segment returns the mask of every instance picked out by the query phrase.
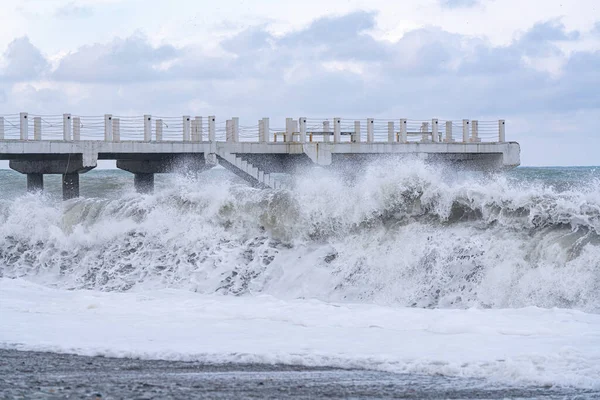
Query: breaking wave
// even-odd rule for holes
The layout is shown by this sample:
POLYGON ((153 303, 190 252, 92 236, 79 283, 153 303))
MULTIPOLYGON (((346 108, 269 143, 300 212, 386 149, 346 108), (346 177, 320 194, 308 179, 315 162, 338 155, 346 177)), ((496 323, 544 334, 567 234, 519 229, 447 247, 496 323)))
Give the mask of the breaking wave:
POLYGON ((44 195, 27 195, 14 200, 0 200, 0 277, 19 277, 56 287, 120 291, 173 287, 201 292, 240 295, 266 293, 285 298, 317 298, 328 301, 360 301, 403 306, 452 308, 479 307, 493 308, 529 306, 574 308, 594 312, 600 312, 600 185, 597 180, 560 190, 553 186, 496 175, 480 175, 449 171, 415 161, 371 167, 351 184, 317 169, 311 176, 299 177, 292 191, 257 190, 231 182, 213 182, 184 176, 171 178, 169 187, 152 195, 125 194, 117 199, 82 198, 63 203, 44 195))

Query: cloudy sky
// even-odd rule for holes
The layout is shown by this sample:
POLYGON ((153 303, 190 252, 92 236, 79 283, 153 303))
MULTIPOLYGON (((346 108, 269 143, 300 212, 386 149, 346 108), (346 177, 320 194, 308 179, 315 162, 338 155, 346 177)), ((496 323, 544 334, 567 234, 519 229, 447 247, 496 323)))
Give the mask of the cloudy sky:
POLYGON ((182 0, 160 1, 132 0, 3 0, 0 12, 0 115, 23 111, 38 114, 60 114, 65 112, 87 115, 110 113, 121 115, 216 115, 222 117, 238 116, 251 125, 260 117, 282 118, 289 116, 364 118, 458 119, 507 120, 507 138, 521 142, 523 165, 600 165, 600 2, 596 0, 360 0, 182 0))

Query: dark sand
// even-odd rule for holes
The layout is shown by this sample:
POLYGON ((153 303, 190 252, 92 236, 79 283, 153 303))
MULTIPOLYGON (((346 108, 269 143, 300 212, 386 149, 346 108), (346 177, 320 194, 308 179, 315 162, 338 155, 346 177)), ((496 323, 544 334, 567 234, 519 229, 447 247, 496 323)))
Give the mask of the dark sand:
POLYGON ((67 355, 62 354, 0 350, 0 399, 283 399, 287 398, 304 399, 324 398, 335 399, 348 398, 373 399, 388 398, 411 399, 493 399, 516 398, 539 399, 600 399, 600 392, 560 388, 528 387, 507 387, 480 380, 437 376, 407 375, 361 370, 348 370, 328 368, 311 368, 277 365, 238 364, 210 365, 192 362, 155 361, 67 355))

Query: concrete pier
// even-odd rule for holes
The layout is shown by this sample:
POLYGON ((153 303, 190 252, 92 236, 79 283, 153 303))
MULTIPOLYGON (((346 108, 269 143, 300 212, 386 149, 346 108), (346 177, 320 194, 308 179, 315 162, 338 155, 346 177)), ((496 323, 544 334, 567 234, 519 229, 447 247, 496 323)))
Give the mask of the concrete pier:
POLYGON ((154 173, 135 173, 134 176, 134 186, 137 192, 145 194, 154 192, 154 173))
POLYGON ((75 173, 62 174, 62 180, 63 200, 68 200, 79 197, 79 175, 76 171, 75 173))
POLYGON ((27 191, 30 192, 35 192, 42 191, 43 189, 43 174, 33 173, 29 173, 31 174, 27 174, 27 191))
POLYGON ((493 121, 432 119, 421 122, 400 117, 394 120, 366 119, 366 141, 361 140, 361 120, 334 118, 330 119, 286 118, 280 129, 267 118, 261 118, 256 125, 243 124, 235 117, 220 122, 213 116, 162 117, 155 119, 150 115, 131 117, 107 115, 88 117, 65 114, 60 117, 64 126, 50 127, 39 123, 42 117, 22 112, 11 117, 0 117, 0 159, 9 160, 12 169, 27 175, 28 191, 43 190, 43 174, 63 174, 63 198, 68 199, 79 196, 79 175, 96 167, 98 160, 115 160, 118 168, 131 172, 136 190, 141 193, 151 193, 154 188, 154 173, 199 173, 220 164, 258 188, 281 188, 288 179, 281 176, 320 167, 338 172, 348 178, 360 173, 369 164, 391 159, 417 158, 428 162, 459 166, 463 168, 491 171, 514 168, 520 164, 520 147, 518 143, 506 141, 506 121, 501 119, 493 121), (28 133, 30 118, 33 126, 33 141, 28 133))

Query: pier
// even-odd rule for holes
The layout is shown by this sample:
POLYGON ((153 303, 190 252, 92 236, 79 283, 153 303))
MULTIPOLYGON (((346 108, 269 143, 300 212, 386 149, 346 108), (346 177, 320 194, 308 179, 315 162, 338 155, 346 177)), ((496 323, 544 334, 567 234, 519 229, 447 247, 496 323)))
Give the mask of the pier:
POLYGON ((48 115, 23 114, 0 115, 0 160, 8 160, 11 169, 27 175, 27 187, 29 191, 43 190, 44 174, 60 174, 63 178, 63 196, 65 200, 79 196, 79 176, 96 167, 98 160, 116 160, 116 167, 133 173, 135 189, 141 193, 151 193, 154 187, 154 174, 185 171, 202 172, 220 164, 255 187, 276 189, 286 187, 285 176, 317 166, 335 170, 345 175, 357 174, 366 164, 392 158, 417 157, 426 161, 456 164, 471 169, 496 170, 513 168, 520 164, 520 148, 518 143, 505 141, 505 120, 483 121, 465 119, 456 121, 366 118, 362 120, 335 118, 324 119, 286 118, 281 127, 272 127, 270 118, 263 118, 252 125, 240 125, 239 117, 218 121, 215 116, 196 117, 119 116, 108 114, 102 116, 48 115))

